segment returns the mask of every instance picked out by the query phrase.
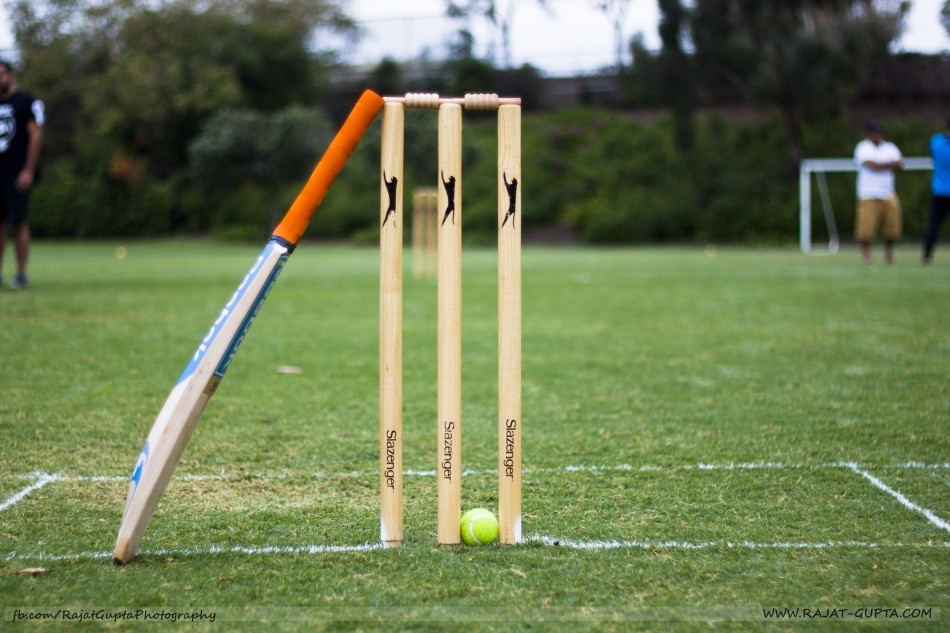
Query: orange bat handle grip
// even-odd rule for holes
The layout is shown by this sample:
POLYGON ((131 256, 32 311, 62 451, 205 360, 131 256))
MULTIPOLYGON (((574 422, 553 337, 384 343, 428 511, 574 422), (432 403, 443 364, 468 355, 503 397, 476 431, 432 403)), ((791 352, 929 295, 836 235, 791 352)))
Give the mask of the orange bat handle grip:
POLYGON ((273 234, 293 245, 297 244, 307 227, 313 214, 322 202, 330 187, 363 136, 384 105, 383 97, 367 89, 361 96, 350 114, 313 171, 309 179, 273 234))

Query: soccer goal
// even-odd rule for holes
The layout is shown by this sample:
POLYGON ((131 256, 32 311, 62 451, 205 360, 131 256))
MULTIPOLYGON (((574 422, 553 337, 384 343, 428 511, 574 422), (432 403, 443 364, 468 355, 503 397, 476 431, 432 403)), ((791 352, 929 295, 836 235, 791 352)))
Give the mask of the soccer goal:
MULTIPOLYGON (((821 159, 803 159, 800 166, 800 184, 799 188, 800 202, 800 245, 802 253, 809 254, 812 250, 812 225, 811 192, 812 174, 814 174, 829 239, 826 249, 829 254, 837 253, 839 245, 839 237, 825 174, 837 172, 857 172, 857 166, 852 158, 823 158, 821 159)), ((905 157, 903 171, 933 170, 932 158, 927 157, 905 157)))

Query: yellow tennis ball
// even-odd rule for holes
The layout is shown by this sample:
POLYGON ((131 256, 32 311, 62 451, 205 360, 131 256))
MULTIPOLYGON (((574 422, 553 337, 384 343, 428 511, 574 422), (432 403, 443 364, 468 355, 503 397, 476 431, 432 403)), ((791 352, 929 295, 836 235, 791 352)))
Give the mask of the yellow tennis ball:
POLYGON ((480 508, 467 511, 461 518, 461 538, 466 545, 482 545, 489 544, 497 540, 499 533, 499 524, 493 513, 487 509, 480 508))

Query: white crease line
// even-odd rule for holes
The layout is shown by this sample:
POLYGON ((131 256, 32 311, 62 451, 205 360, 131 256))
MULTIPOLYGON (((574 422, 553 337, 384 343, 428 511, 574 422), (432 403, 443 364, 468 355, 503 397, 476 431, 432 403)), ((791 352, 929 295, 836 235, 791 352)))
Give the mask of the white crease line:
POLYGON ((52 482, 60 480, 58 476, 45 473, 37 473, 32 476, 38 477, 37 481, 23 489, 6 500, 0 506, 0 512, 4 511, 17 503, 32 492, 41 488, 52 482))
POLYGON ((873 486, 895 498, 898 502, 906 508, 924 515, 932 524, 950 533, 950 524, 939 517, 932 511, 922 507, 914 503, 901 493, 885 484, 880 480, 861 468, 856 463, 849 463, 847 466, 850 470, 869 481, 873 486))
MULTIPOLYGON (((180 557, 229 554, 258 555, 304 555, 365 552, 386 549, 382 544, 363 544, 350 546, 340 545, 273 546, 250 547, 246 546, 213 546, 206 548, 164 548, 153 550, 142 550, 136 555, 148 557, 180 557)), ((13 552, 5 556, 6 561, 24 560, 61 561, 108 559, 112 560, 114 556, 113 551, 100 551, 68 554, 30 554, 13 552)))
POLYGON ((636 549, 649 550, 693 550, 716 549, 794 550, 847 548, 854 549, 919 548, 942 547, 950 548, 950 542, 938 543, 905 543, 901 542, 879 543, 860 541, 792 542, 713 541, 695 542, 671 541, 633 541, 627 540, 605 541, 578 541, 567 539, 557 539, 549 536, 533 535, 525 538, 523 543, 537 543, 550 546, 584 550, 636 549))
MULTIPOLYGON (((784 550, 871 549, 917 549, 950 548, 950 542, 906 543, 902 542, 880 543, 861 541, 791 542, 717 541, 688 542, 684 541, 638 541, 622 540, 600 541, 579 541, 532 534, 522 541, 522 545, 541 545, 556 548, 593 551, 625 549, 646 550, 681 550, 685 551, 719 549, 784 550)), ((315 545, 293 546, 212 546, 205 548, 163 548, 138 552, 140 557, 177 557, 210 556, 233 554, 249 556, 343 554, 382 551, 389 551, 380 543, 365 543, 358 545, 315 545)), ((10 552, 1 558, 7 561, 49 561, 112 560, 114 552, 108 551, 64 554, 10 552)), ((492 547, 509 547, 493 545, 492 547)))
POLYGON ((932 464, 913 461, 909 461, 897 465, 898 468, 905 468, 909 469, 913 468, 920 469, 950 469, 950 462, 938 463, 932 464))
POLYGON ((811 463, 754 462, 750 463, 701 463, 666 466, 658 465, 646 465, 636 466, 628 464, 612 465, 572 465, 561 467, 524 468, 524 473, 541 472, 555 473, 566 472, 614 472, 619 471, 642 472, 664 472, 685 470, 712 471, 783 469, 820 469, 841 468, 845 464, 840 462, 811 464, 811 463))

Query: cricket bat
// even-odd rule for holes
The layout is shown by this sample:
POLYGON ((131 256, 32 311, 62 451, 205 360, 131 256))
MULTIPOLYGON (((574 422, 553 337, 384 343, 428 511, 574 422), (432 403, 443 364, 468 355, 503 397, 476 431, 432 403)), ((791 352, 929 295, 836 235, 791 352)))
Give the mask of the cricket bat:
POLYGON ((134 556, 156 507, 203 412, 226 372, 239 346, 289 257, 334 180, 383 106, 383 98, 371 91, 365 91, 319 162, 299 195, 275 230, 260 255, 221 312, 189 361, 157 417, 132 472, 129 490, 114 552, 114 563, 124 565, 134 556))

